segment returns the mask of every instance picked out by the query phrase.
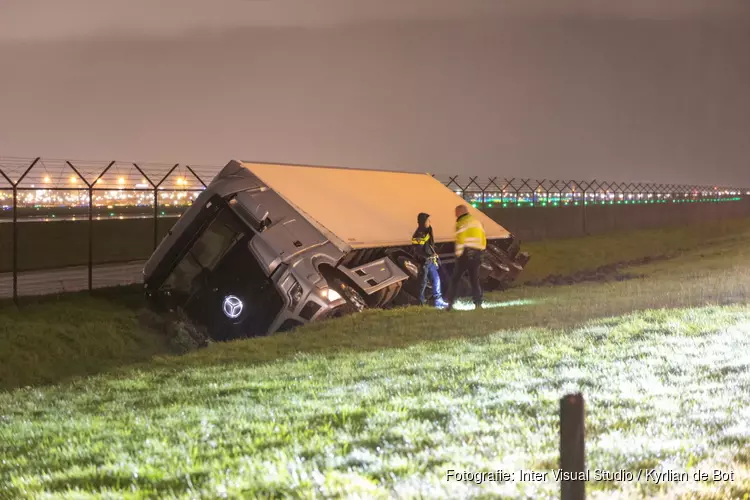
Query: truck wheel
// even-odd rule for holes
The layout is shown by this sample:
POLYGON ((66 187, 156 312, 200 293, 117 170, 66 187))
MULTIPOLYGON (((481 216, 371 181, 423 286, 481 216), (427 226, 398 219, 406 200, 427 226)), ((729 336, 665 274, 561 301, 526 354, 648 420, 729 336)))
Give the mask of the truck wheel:
POLYGON ((399 256, 397 261, 398 266, 409 276, 409 280, 414 279, 416 280, 419 276, 420 270, 419 266, 413 260, 409 258, 404 256, 399 256))
POLYGON ((372 308, 381 308, 386 307, 399 292, 401 289, 402 284, 399 282, 373 293, 365 298, 369 307, 372 308))
POLYGON ((333 279, 331 284, 334 289, 346 300, 347 304, 353 308, 353 312, 360 312, 366 308, 367 308, 367 303, 360 293, 351 285, 343 279, 337 277, 333 279))
POLYGON ((328 314, 327 318, 332 319, 344 317, 350 315, 357 313, 357 310, 350 304, 347 302, 342 305, 337 307, 328 314))
POLYGON ((420 267, 414 260, 406 256, 399 256, 396 262, 399 267, 409 278, 402 282, 402 287, 401 296, 404 292, 407 294, 413 299, 407 302, 419 304, 418 300, 420 289, 420 267))

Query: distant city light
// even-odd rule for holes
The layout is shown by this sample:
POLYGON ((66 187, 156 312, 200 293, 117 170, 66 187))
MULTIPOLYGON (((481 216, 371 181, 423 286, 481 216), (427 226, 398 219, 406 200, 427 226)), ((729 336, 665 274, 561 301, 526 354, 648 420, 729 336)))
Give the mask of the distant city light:
MULTIPOLYGON (((18 191, 18 207, 37 208, 67 207, 72 208, 88 207, 89 195, 87 189, 83 188, 79 190, 49 189, 38 189, 18 191)), ((107 207, 153 207, 154 195, 153 188, 149 185, 137 186, 144 191, 127 191, 117 188, 110 190, 94 190, 92 198, 94 207, 102 208, 107 207)), ((203 188, 201 190, 176 192, 165 191, 159 193, 159 202, 160 206, 186 207, 192 204, 203 188)), ((4 209, 11 209, 13 197, 10 190, 0 190, 0 207, 4 209)))

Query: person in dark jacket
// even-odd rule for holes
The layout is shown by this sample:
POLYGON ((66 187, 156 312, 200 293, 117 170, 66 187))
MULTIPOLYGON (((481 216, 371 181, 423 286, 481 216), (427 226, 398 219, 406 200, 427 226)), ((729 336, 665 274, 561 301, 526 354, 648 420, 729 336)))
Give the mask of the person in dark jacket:
POLYGON ((441 289, 441 282, 438 269, 439 265, 438 255, 435 248, 435 243, 429 214, 423 213, 418 214, 418 227, 414 233, 412 239, 416 256, 420 262, 421 266, 421 283, 419 300, 422 305, 426 304, 425 294, 428 283, 432 281, 433 297, 435 301, 435 306, 441 308, 445 307, 449 304, 443 301, 441 289))

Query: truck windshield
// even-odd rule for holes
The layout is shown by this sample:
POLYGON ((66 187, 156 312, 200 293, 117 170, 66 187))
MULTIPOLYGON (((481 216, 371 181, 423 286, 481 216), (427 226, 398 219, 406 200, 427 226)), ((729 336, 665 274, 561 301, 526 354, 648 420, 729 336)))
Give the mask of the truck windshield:
POLYGON ((257 235, 234 211, 221 201, 214 201, 214 214, 206 213, 207 218, 184 230, 185 242, 180 244, 174 259, 164 263, 166 276, 159 287, 157 272, 153 283, 162 301, 171 308, 181 308, 195 322, 206 327, 213 338, 217 340, 266 334, 284 305, 284 301, 271 278, 267 276, 254 254, 250 251, 249 242, 257 235), (233 307, 229 311, 225 306, 229 300, 233 307))
POLYGON ((243 237, 243 228, 237 225, 237 221, 228 210, 223 210, 206 229, 163 284, 161 289, 191 294, 191 289, 196 282, 196 277, 213 271, 222 259, 243 237))

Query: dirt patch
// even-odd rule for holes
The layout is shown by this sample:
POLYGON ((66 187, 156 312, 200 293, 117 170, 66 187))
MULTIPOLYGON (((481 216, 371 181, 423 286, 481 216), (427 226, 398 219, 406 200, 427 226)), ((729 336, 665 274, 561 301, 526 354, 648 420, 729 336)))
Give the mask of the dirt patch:
POLYGON ((146 309, 140 309, 137 314, 138 319, 141 325, 166 335, 171 349, 178 354, 183 354, 209 345, 211 341, 205 328, 198 327, 192 323, 182 311, 171 313, 157 314, 156 312, 146 309))
POLYGON ((673 256, 665 255, 659 255, 640 258, 634 260, 604 265, 592 270, 583 270, 570 275, 550 275, 543 279, 526 283, 526 286, 552 286, 569 285, 586 282, 598 282, 625 281, 644 277, 644 275, 620 272, 624 268, 626 268, 670 259, 673 256))

